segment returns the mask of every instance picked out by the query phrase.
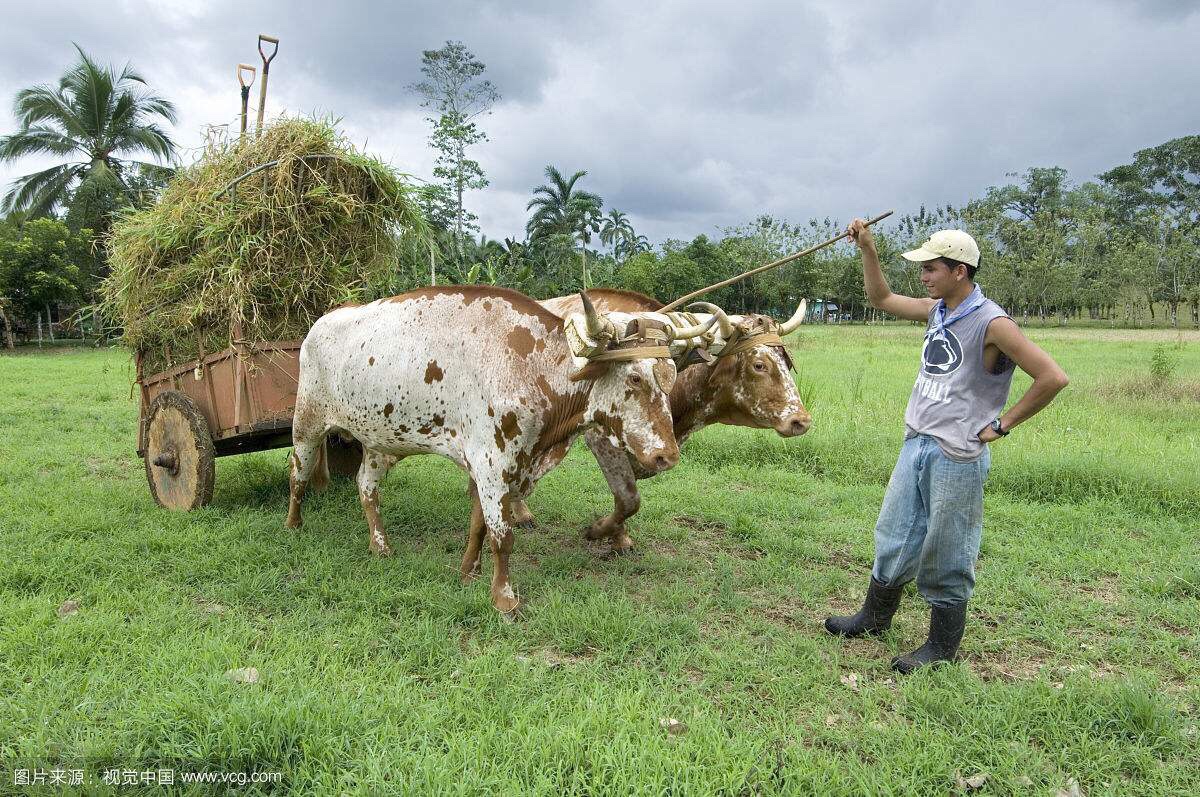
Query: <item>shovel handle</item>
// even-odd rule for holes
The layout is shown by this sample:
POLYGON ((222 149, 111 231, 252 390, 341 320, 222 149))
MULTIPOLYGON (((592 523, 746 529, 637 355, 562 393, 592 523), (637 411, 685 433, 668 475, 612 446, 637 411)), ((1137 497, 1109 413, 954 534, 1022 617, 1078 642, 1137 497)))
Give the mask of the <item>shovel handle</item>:
POLYGON ((241 87, 247 89, 253 85, 256 73, 256 67, 245 64, 238 64, 237 71, 237 76, 241 87), (248 82, 244 77, 245 72, 250 73, 248 82))
POLYGON ((258 38, 258 50, 263 61, 264 69, 264 74, 277 53, 279 45, 279 39, 275 37, 269 36, 261 33, 258 38), (267 42, 275 45, 269 58, 263 51, 263 42, 267 42))

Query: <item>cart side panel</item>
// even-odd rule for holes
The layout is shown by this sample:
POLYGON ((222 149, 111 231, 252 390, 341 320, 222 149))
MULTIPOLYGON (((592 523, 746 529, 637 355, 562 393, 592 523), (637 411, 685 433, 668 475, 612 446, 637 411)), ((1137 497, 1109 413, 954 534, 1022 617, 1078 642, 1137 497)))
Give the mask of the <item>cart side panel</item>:
POLYGON ((241 366, 232 348, 206 356, 202 361, 192 361, 141 379, 142 404, 139 421, 139 456, 144 452, 146 410, 155 397, 166 391, 181 391, 193 401, 208 425, 219 455, 282 445, 279 432, 290 432, 298 385, 300 341, 279 341, 244 346, 241 366), (245 376, 239 387, 239 370, 245 376))
POLYGON ((222 365, 232 359, 232 353, 228 350, 207 356, 203 361, 193 361, 147 377, 143 383, 143 393, 147 407, 159 394, 168 391, 179 391, 192 400, 203 416, 214 438, 220 434, 231 415, 215 405, 221 403, 222 389, 219 385, 209 384, 214 374, 222 371, 222 365))
POLYGON ((299 372, 299 340, 258 346, 247 362, 247 390, 252 410, 251 421, 253 428, 260 429, 270 426, 278 428, 290 427, 294 413, 299 372))
POLYGON ((219 422, 211 426, 215 440, 237 432, 234 428, 234 411, 236 368, 236 359, 231 350, 226 350, 219 359, 215 359, 207 365, 207 376, 211 389, 213 417, 219 422))

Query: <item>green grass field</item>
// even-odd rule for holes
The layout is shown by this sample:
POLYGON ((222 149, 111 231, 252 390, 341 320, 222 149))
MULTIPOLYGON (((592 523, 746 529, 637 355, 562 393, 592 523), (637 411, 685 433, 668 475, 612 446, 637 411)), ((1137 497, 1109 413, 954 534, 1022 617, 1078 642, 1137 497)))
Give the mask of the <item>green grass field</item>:
MULTIPOLYGON (((215 502, 200 512, 173 515, 154 506, 134 450, 136 414, 127 355, 119 351, 71 350, 0 356, 0 793, 29 793, 13 782, 18 770, 85 769, 87 793, 107 793, 100 774, 109 769, 282 773, 281 783, 238 790, 315 794, 516 793, 556 794, 1054 794, 1076 782, 1082 794, 1180 795, 1200 793, 1200 401, 1200 335, 1162 331, 1032 330, 1074 379, 1055 404, 993 448, 983 546, 960 664, 896 680, 888 659, 921 643, 928 614, 915 593, 907 594, 893 630, 881 641, 838 641, 819 625, 828 611, 852 609, 861 599, 872 559, 872 527, 902 436, 902 414, 919 356, 920 330, 904 326, 802 328, 794 343, 799 382, 816 420, 811 434, 788 442, 762 431, 713 427, 687 443, 680 466, 643 485, 643 510, 630 525, 639 553, 606 560, 581 540, 579 529, 611 505, 601 475, 582 446, 543 481, 529 503, 541 525, 518 535, 512 571, 525 608, 518 623, 504 624, 490 605, 486 580, 460 587, 458 568, 469 508, 464 475, 443 459, 411 458, 392 471, 382 502, 396 556, 385 561, 368 556, 365 520, 348 481, 309 499, 301 531, 285 531, 286 450, 219 459, 215 502), (1148 380, 1156 345, 1175 374, 1160 386, 1148 380), (258 683, 231 683, 227 670, 256 667, 258 683), (69 599, 80 605, 64 618, 56 610, 69 599), (959 780, 987 774, 978 789, 959 780), (684 723, 668 734, 663 717, 684 723)), ((122 786, 111 793, 211 793, 217 786, 182 786, 122 786)))

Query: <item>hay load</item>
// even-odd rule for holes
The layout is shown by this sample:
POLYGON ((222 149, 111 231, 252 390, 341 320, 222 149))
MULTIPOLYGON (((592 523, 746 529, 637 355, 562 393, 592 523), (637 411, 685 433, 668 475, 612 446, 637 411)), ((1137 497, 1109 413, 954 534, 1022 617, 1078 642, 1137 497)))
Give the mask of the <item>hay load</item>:
POLYGON ((302 338, 316 318, 339 304, 367 299, 387 288, 401 244, 429 240, 429 231, 410 183, 383 163, 359 152, 327 122, 287 118, 265 129, 261 136, 215 148, 193 165, 178 171, 154 206, 126 213, 115 225, 110 244, 110 275, 102 286, 102 304, 108 317, 123 328, 123 341, 142 356, 146 374, 229 347, 235 334, 250 342, 302 338), (275 161, 275 166, 258 171, 221 194, 231 182, 255 168, 275 161))

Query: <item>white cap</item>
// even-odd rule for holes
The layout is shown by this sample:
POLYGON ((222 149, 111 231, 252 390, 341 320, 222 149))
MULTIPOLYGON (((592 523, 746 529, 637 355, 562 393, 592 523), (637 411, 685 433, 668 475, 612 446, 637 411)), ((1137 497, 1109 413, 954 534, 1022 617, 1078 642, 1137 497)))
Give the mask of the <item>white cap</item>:
POLYGON ((936 232, 917 249, 903 253, 902 257, 915 262, 921 262, 943 257, 978 267, 980 251, 974 238, 962 230, 951 229, 936 232))

